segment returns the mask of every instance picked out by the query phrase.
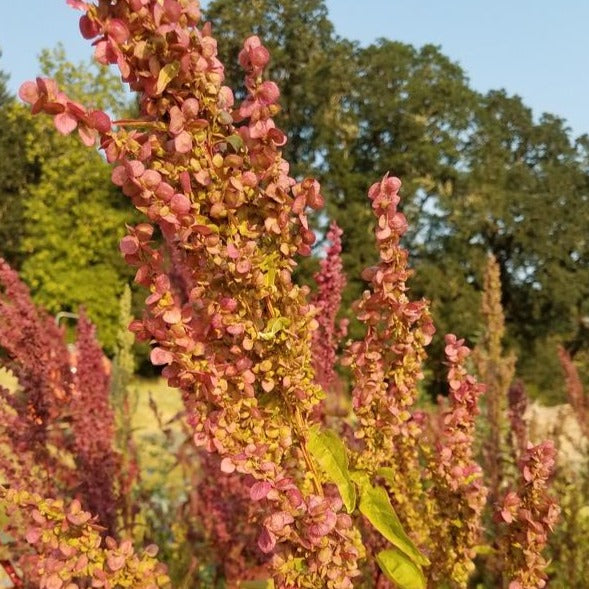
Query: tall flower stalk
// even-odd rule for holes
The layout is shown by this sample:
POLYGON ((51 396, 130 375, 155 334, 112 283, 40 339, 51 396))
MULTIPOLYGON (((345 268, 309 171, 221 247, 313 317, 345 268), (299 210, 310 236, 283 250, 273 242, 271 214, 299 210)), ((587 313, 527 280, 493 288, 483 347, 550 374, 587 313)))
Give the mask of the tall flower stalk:
POLYGON ((85 506, 89 511, 98 516, 100 523, 109 530, 111 534, 115 534, 117 500, 115 494, 115 486, 119 473, 119 458, 113 447, 115 437, 114 416, 110 403, 110 376, 105 357, 95 337, 95 328, 82 311, 77 324, 76 353, 77 358, 73 392, 70 403, 72 430, 74 440, 73 449, 81 481, 81 490, 86 499, 85 506))
POLYGON ((439 582, 450 579, 460 586, 465 586, 470 575, 474 570, 475 546, 482 540, 482 516, 488 492, 483 480, 483 473, 474 456, 475 425, 478 412, 478 399, 485 389, 467 372, 465 365, 470 352, 462 340, 449 333, 445 339, 445 352, 449 368, 448 377, 450 407, 442 413, 442 425, 437 441, 435 455, 430 457, 433 483, 432 491, 436 501, 438 516, 432 526, 432 531, 435 556, 432 557, 432 578, 439 582), (453 517, 444 517, 451 513, 453 517))
POLYGON ((565 379, 565 386, 568 399, 574 411, 577 420, 585 438, 589 440, 589 399, 585 392, 578 370, 573 361, 570 355, 564 347, 559 346, 558 350, 558 354, 561 366, 565 379))
POLYGON ((505 585, 512 589, 540 589, 546 586, 546 568, 548 563, 542 553, 547 546, 549 534, 557 522, 560 510, 554 498, 549 495, 548 490, 549 480, 554 470, 556 451, 552 442, 544 442, 535 446, 530 443, 518 462, 521 476, 518 488, 507 493, 499 503, 495 517, 500 524, 498 546, 498 555, 505 585))
POLYGON ((490 255, 485 270, 481 309, 484 320, 484 332, 480 342, 475 349, 474 360, 479 377, 486 385, 486 389, 484 414, 487 431, 483 446, 483 462, 489 488, 489 502, 493 505, 498 499, 501 485, 504 479, 504 468, 508 453, 506 445, 508 397, 509 388, 514 376, 516 359, 514 354, 504 355, 502 341, 505 335, 505 320, 501 300, 500 268, 494 256, 490 255))
POLYGON ((354 412, 358 419, 358 426, 354 433, 361 446, 356 458, 357 466, 373 473, 384 467, 391 469, 388 473, 389 490, 400 517, 413 533, 416 539, 423 540, 427 537, 427 525, 423 516, 423 501, 427 501, 422 484, 419 462, 419 438, 422 432, 418 421, 412 418, 412 410, 418 395, 418 383, 423 377, 422 364, 426 356, 425 347, 431 340, 435 329, 425 301, 411 301, 407 295, 407 281, 412 272, 408 269, 408 252, 400 246, 400 240, 407 229, 407 222, 403 214, 398 210, 400 182, 398 178, 388 177, 370 187, 369 196, 376 219, 375 235, 380 255, 380 265, 364 270, 363 277, 370 283, 371 291, 365 291, 356 308, 357 317, 366 325, 366 334, 363 340, 352 343, 348 349, 347 362, 353 370, 354 386, 352 393, 354 412))
POLYGON ((342 249, 341 239, 342 231, 334 220, 330 225, 326 236, 329 243, 325 256, 320 263, 320 270, 314 276, 317 286, 317 290, 311 300, 317 309, 316 313, 317 327, 312 336, 312 354, 315 379, 327 393, 328 399, 321 404, 326 408, 332 400, 331 406, 337 404, 341 387, 336 370, 336 366, 338 362, 338 346, 347 333, 347 319, 342 319, 338 324, 337 319, 346 282, 341 255, 342 249))
POLYGON ((12 391, 0 386, 0 428, 3 449, 0 453, 0 471, 5 482, 42 493, 56 493, 64 487, 70 487, 77 485, 77 476, 51 452, 50 447, 59 448, 66 453, 71 449, 71 444, 62 427, 54 427, 67 411, 67 406, 73 392, 73 381, 64 331, 56 325, 54 318, 36 307, 31 299, 29 290, 16 273, 5 261, 0 259, 0 352, 0 365, 16 378, 17 388, 12 391))
POLYGON ((182 389, 196 443, 221 456, 221 470, 251 475, 258 482, 251 488, 252 499, 264 502, 266 515, 258 542, 261 551, 273 554, 274 574, 280 586, 347 587, 357 570, 360 540, 338 497, 327 493, 326 482, 308 453, 309 416, 324 393, 314 382, 310 350, 311 334, 316 324, 305 290, 292 283, 293 255, 308 254, 314 239, 304 209, 323 205, 318 183, 314 180, 294 181, 278 149, 287 139, 273 122, 279 95, 277 85, 261 78, 270 55, 255 36, 246 41, 239 59, 246 72, 247 98, 235 109, 232 91, 223 85, 223 68, 216 56, 216 43, 207 24, 198 30, 198 2, 125 0, 114 3, 101 0, 97 6, 73 0, 69 4, 84 11, 79 27, 86 38, 95 38, 95 56, 101 63, 117 63, 126 82, 140 95, 141 119, 115 122, 114 130, 107 116, 70 101, 48 79, 22 85, 20 96, 34 107, 54 115, 57 128, 63 133, 77 129, 88 144, 97 135, 109 161, 114 165, 113 180, 150 221, 131 228, 120 247, 128 262, 138 267, 136 281, 150 290, 145 318, 133 326, 137 335, 153 342, 152 363, 163 366, 168 383, 182 389), (186 303, 176 295, 165 259, 152 240, 155 225, 177 252, 192 290, 186 303))

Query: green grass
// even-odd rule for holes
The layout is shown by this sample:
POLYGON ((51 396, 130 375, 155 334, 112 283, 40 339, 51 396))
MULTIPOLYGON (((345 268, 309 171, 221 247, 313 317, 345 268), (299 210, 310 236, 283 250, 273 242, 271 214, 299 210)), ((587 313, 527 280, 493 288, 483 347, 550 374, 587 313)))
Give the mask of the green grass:
POLYGON ((163 379, 146 379, 136 378, 132 380, 130 387, 132 391, 137 397, 137 404, 136 409, 133 415, 133 427, 145 434, 159 429, 156 417, 149 405, 149 398, 150 394, 155 402, 164 422, 170 419, 178 413, 183 410, 183 406, 180 392, 176 389, 169 387, 163 379))
POLYGON ((134 400, 132 417, 133 435, 138 450, 143 487, 155 493, 181 493, 186 485, 180 469, 176 466, 174 452, 185 438, 179 420, 169 422, 183 410, 182 400, 179 390, 168 387, 163 379, 137 379, 133 380, 130 386, 131 396, 134 400), (159 423, 150 400, 150 396, 157 409, 161 423, 159 423), (161 428, 168 430, 168 436, 161 428))

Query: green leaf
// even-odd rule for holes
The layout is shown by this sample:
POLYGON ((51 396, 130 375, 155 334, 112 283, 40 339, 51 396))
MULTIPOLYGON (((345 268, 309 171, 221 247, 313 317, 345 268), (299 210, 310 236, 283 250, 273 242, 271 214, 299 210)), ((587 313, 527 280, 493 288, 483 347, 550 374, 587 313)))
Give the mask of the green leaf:
POLYGON ((390 467, 382 467, 376 471, 376 474, 392 485, 394 485, 395 484, 394 469, 390 467))
POLYGON ((276 317, 269 320, 266 326, 265 331, 258 334, 259 338, 265 340, 270 340, 274 338, 279 331, 286 329, 290 326, 290 319, 283 317, 276 317))
POLYGON ((264 277, 264 282, 266 287, 273 287, 275 284, 276 277, 277 273, 277 269, 275 268, 270 268, 267 272, 264 277))
POLYGON ((328 430, 321 432, 317 426, 311 429, 308 444, 308 448, 314 458, 323 470, 330 480, 336 484, 348 513, 353 513, 356 503, 356 489, 352 482, 348 468, 348 459, 345 446, 342 441, 334 431, 328 430))
POLYGON ((390 549, 379 552, 376 556, 376 560, 383 573, 401 589, 425 589, 426 585, 426 581, 422 571, 413 561, 404 554, 395 549, 390 549))
POLYGON ((244 148, 244 144, 243 140, 240 135, 236 134, 232 134, 226 138, 227 143, 230 145, 235 152, 238 152, 244 148))
POLYGON ((483 545, 478 545, 474 546, 474 549, 477 555, 488 555, 493 554, 497 552, 497 550, 490 545, 488 544, 481 544, 483 545))
POLYGON ((180 61, 175 61, 166 65, 161 69, 159 73, 158 78, 156 85, 156 94, 161 94, 169 84, 172 80, 177 75, 180 70, 180 61))
POLYGON ((381 487, 373 487, 365 473, 355 473, 354 478, 360 488, 360 499, 359 510, 382 535, 417 564, 428 565, 429 561, 419 550, 406 533, 394 509, 391 504, 386 490, 381 487))
POLYGON ((268 579, 266 580, 261 580, 241 581, 237 584, 239 588, 248 589, 275 589, 275 585, 273 579, 268 579))

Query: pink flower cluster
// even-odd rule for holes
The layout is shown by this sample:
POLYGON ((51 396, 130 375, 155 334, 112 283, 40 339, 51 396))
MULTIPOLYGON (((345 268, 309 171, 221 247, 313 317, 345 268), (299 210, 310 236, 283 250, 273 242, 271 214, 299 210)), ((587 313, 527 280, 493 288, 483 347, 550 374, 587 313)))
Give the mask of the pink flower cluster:
POLYGON ((484 485, 482 469, 475 460, 474 451, 476 417, 479 413, 478 400, 484 389, 466 370, 465 364, 470 352, 463 340, 450 333, 445 338, 445 352, 448 364, 449 406, 441 415, 441 429, 438 433, 435 456, 431 466, 434 484, 433 491, 440 515, 433 527, 438 554, 432 558, 432 577, 437 580, 452 579, 459 584, 466 583, 474 568, 475 546, 480 542, 482 531, 482 516, 488 491, 484 485), (448 513, 453 513, 452 519, 444 516, 448 513))
POLYGON ((410 410, 417 398, 417 383, 423 378, 422 363, 426 355, 424 348, 431 340, 435 330, 425 301, 409 301, 406 282, 411 274, 407 264, 408 253, 398 243, 407 229, 406 217, 397 209, 400 199, 398 194, 401 184, 400 179, 388 176, 370 188, 369 195, 377 222, 375 233, 381 261, 379 265, 364 271, 363 278, 370 282, 372 290, 364 293, 356 308, 358 319, 366 325, 367 331, 363 341, 354 342, 349 348, 347 362, 354 370, 353 406, 360 423, 355 436, 365 442, 368 468, 372 470, 386 463, 395 452, 395 439, 412 430, 416 433, 417 423, 412 423, 410 410))
MULTIPOLYGON (((318 182, 308 179, 298 183, 290 177, 279 150, 286 138, 273 122, 279 89, 261 77, 270 55, 255 36, 247 40, 239 59, 246 71, 247 99, 235 109, 232 90, 222 85, 223 73, 209 25, 197 30, 198 4, 189 0, 123 0, 115 4, 102 0, 96 6, 77 1, 73 4, 86 12, 80 24, 84 36, 96 38, 96 57, 100 62, 117 63, 126 82, 140 94, 142 118, 136 121, 117 121, 118 130, 101 132, 101 146, 114 166, 112 179, 150 221, 130 229, 120 246, 126 260, 139 268, 135 280, 149 289, 146 317, 132 327, 139 337, 154 342, 151 358, 171 384, 183 391, 196 444, 220 455, 222 471, 239 473, 275 485, 264 501, 265 520, 258 545, 273 554, 274 576, 280 587, 321 584, 327 587, 348 587, 357 571, 360 539, 347 516, 343 517, 341 501, 327 497, 324 483, 304 446, 311 413, 322 395, 311 373, 311 330, 317 325, 304 290, 291 281, 295 253, 308 254, 315 237, 307 222, 306 208, 323 206, 318 182), (153 242, 153 224, 157 224, 175 258, 174 270, 153 242), (189 296, 179 296, 172 274, 177 277, 179 268, 189 296), (301 573, 298 558, 304 558, 306 570, 301 573)), ((42 102, 38 108, 56 114, 42 102)))
POLYGON ((75 500, 66 505, 62 500, 44 499, 39 495, 25 491, 7 490, 1 489, 0 494, 13 518, 21 518, 28 523, 25 539, 36 552, 29 555, 22 561, 28 571, 27 580, 35 582, 40 589, 77 589, 90 586, 111 589, 118 587, 133 587, 137 589, 155 589, 159 587, 170 587, 165 567, 156 561, 157 547, 149 545, 142 555, 135 553, 131 540, 116 541, 110 537, 103 538, 99 532, 103 530, 89 512, 82 510, 80 503, 75 500))
POLYGON ((407 228, 406 218, 398 209, 401 183, 398 178, 386 176, 371 187, 368 194, 376 220, 375 234, 381 263, 364 271, 363 276, 370 284, 371 290, 365 292, 355 308, 358 319, 366 325, 365 338, 349 345, 344 361, 353 368, 353 380, 352 400, 354 412, 358 419, 354 434, 359 447, 353 458, 355 466, 374 474, 384 468, 388 473, 386 482, 392 504, 414 540, 421 544, 426 542, 429 532, 429 522, 422 515, 431 509, 430 500, 424 486, 421 451, 422 431, 418 414, 412 412, 418 396, 418 383, 423 377, 422 366, 426 355, 425 348, 430 342, 435 331, 426 300, 411 301, 408 296, 407 281, 411 274, 408 265, 408 253, 399 243, 407 228))
POLYGON ((32 105, 33 114, 43 112, 54 115, 54 123, 57 130, 66 136, 77 128, 80 136, 85 145, 90 146, 94 145, 99 134, 108 132, 111 127, 111 121, 107 114, 99 110, 87 110, 80 104, 71 100, 62 92, 58 91, 57 84, 53 80, 46 78, 37 78, 35 82, 26 82, 20 87, 19 95, 22 100, 32 105))
POLYGON ((560 511, 557 503, 548 493, 548 482, 554 470, 556 451, 551 441, 547 441, 535 446, 530 443, 519 461, 521 480, 518 491, 509 491, 497 507, 496 520, 503 524, 498 545, 500 560, 503 565, 504 580, 509 583, 509 589, 545 588, 547 576, 545 570, 548 564, 542 553, 548 542, 548 536, 557 522, 560 511))
POLYGON ((313 364, 315 371, 315 378, 325 391, 331 392, 337 378, 335 368, 337 361, 337 351, 339 343, 347 334, 347 320, 342 320, 338 326, 336 319, 341 303, 342 295, 346 282, 341 256, 342 248, 341 239, 342 231, 334 220, 330 226, 326 237, 330 244, 327 250, 325 258, 320 261, 320 271, 316 273, 314 277, 317 285, 317 291, 311 301, 317 309, 316 316, 318 327, 313 333, 313 364))

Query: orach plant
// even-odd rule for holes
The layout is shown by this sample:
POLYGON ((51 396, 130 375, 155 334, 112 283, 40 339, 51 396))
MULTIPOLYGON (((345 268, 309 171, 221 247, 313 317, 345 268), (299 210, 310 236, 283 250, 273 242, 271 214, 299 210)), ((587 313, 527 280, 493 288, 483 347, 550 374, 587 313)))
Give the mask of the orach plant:
MULTIPOLYGON (((349 443, 317 423, 317 407, 326 394, 321 385, 332 380, 333 337, 326 341, 324 374, 315 380, 312 352, 313 334, 326 320, 308 300, 309 290, 292 282, 296 255, 308 255, 315 238, 306 215, 307 206, 318 210, 323 204, 319 184, 313 179, 294 180, 280 150, 287 140, 271 118, 278 112, 279 88, 262 77, 270 56, 258 37, 247 38, 238 59, 245 71, 246 99, 236 106, 232 90, 223 85, 223 69, 209 23, 199 28, 200 9, 194 0, 99 0, 97 5, 78 0, 68 0, 68 4, 84 12, 79 24, 83 37, 93 40, 97 62, 117 65, 125 82, 139 95, 140 117, 111 122, 107 114, 73 102, 48 78, 22 84, 19 95, 37 112, 52 114, 57 130, 67 135, 77 129, 84 143, 92 148, 97 140, 113 168, 112 179, 147 220, 129 230, 119 246, 127 262, 137 267, 136 281, 149 290, 144 318, 130 326, 140 339, 152 342, 151 358, 172 386, 181 389, 195 445, 216 456, 207 469, 212 478, 217 468, 245 484, 248 520, 254 525, 261 570, 271 578, 258 586, 344 589, 366 582, 366 557, 378 563, 382 572, 379 587, 392 583, 405 589, 466 585, 480 537, 486 490, 472 450, 477 400, 483 389, 465 370, 469 350, 453 334, 446 337, 450 402, 435 440, 424 435, 427 416, 414 410, 426 349, 435 331, 425 301, 411 301, 407 295, 407 252, 398 244, 408 225, 398 208, 400 180, 387 176, 370 188, 380 263, 364 272, 371 286, 357 306, 358 319, 366 325, 365 339, 350 344, 345 357, 353 376, 349 443)), ((107 540, 104 548, 96 535, 96 558, 90 562, 105 561, 104 581, 95 571, 93 586, 117 586, 116 575, 125 571, 125 586, 156 586, 166 581, 153 561, 137 561, 128 544, 107 540), (132 579, 140 564, 152 577, 151 585, 132 579)), ((7 494, 14 504, 30 512, 40 528, 28 539, 43 553, 48 519, 62 523, 60 533, 94 537, 93 521, 74 504, 66 508, 30 495, 7 494)), ((53 567, 44 587, 68 587, 70 562, 53 567)), ((318 306, 333 324, 335 300, 318 306)), ((245 501, 229 482, 217 491, 231 493, 245 501)), ((59 563, 78 554, 66 547, 59 563)), ((526 466, 540 455, 530 452, 526 466)), ((218 506, 211 516, 226 512, 218 506)), ((227 509, 233 519, 240 511, 227 509)))

